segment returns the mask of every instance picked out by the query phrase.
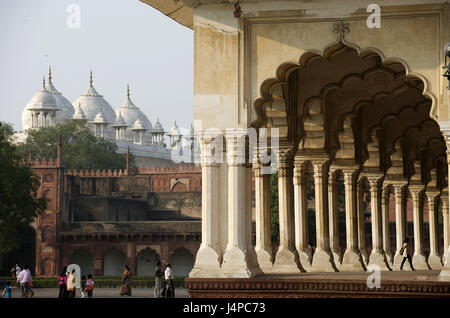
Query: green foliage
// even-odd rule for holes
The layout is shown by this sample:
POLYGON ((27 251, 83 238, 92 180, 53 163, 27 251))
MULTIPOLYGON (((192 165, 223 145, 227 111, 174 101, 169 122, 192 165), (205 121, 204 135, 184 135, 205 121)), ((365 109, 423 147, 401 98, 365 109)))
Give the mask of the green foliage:
MULTIPOLYGON (((68 120, 55 126, 33 130, 29 130, 27 140, 18 146, 18 150, 20 155, 25 158, 31 153, 33 157, 41 158, 56 158, 57 152, 57 145, 58 135, 61 134, 62 140, 63 164, 66 169, 74 170, 109 169, 126 169, 126 154, 121 154, 117 153, 117 147, 113 142, 94 136, 87 124, 87 120, 68 120)), ((134 159, 132 155, 129 161, 133 162, 134 159)))
POLYGON ((11 142, 14 131, 10 125, 0 121, 0 227, 0 252, 7 253, 20 246, 20 233, 24 226, 30 225, 37 213, 42 213, 46 207, 46 200, 43 198, 38 198, 38 190, 40 183, 39 178, 35 176, 31 168, 23 163, 15 145, 11 142))

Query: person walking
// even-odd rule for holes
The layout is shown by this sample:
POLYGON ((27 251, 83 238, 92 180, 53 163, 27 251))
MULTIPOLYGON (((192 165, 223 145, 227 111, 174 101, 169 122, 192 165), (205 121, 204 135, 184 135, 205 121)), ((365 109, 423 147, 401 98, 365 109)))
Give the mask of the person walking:
POLYGON ((122 282, 120 290, 120 294, 121 296, 125 295, 130 296, 132 295, 131 288, 131 273, 128 266, 126 264, 124 267, 124 271, 122 277, 122 282))
POLYGON ((67 282, 66 267, 65 267, 58 277, 58 287, 59 291, 58 298, 66 298, 67 288, 67 282))
POLYGON ((15 264, 12 268, 10 272, 11 272, 12 279, 13 278, 17 278, 17 277, 21 270, 20 266, 17 264, 15 264))
POLYGON ((19 274, 17 278, 17 281, 20 285, 21 290, 23 299, 24 298, 33 297, 34 293, 31 289, 32 279, 31 273, 27 264, 26 266, 25 264, 24 268, 19 274))
POLYGON ((88 274, 87 277, 88 278, 85 285, 84 290, 87 294, 88 299, 89 298, 92 298, 93 294, 94 285, 94 281, 92 277, 92 274, 88 274))
POLYGON ((175 296, 175 291, 173 282, 174 276, 173 272, 171 268, 171 264, 169 262, 166 267, 165 274, 166 285, 165 288, 165 297, 168 298, 174 298, 175 296))
POLYGON ((84 274, 81 278, 80 289, 81 298, 85 298, 86 296, 85 292, 84 289, 85 291, 86 281, 86 277, 84 274))
POLYGON ((75 269, 73 269, 69 274, 67 280, 67 286, 68 298, 75 298, 76 292, 76 285, 75 283, 76 281, 74 273, 75 273, 75 269))
POLYGON ((162 298, 161 292, 163 281, 163 277, 164 275, 161 269, 161 263, 159 260, 155 269, 155 283, 154 294, 155 298, 162 298))
POLYGON ((406 238, 403 243, 403 245, 399 253, 399 254, 403 256, 403 259, 400 268, 401 271, 403 268, 403 266, 406 260, 408 259, 410 266, 413 271, 415 271, 415 269, 413 267, 412 260, 408 253, 409 239, 410 238, 406 238))
POLYGON ((11 282, 9 281, 7 281, 5 286, 3 290, 1 295, 4 296, 6 295, 6 298, 10 298, 12 297, 11 288, 11 282))

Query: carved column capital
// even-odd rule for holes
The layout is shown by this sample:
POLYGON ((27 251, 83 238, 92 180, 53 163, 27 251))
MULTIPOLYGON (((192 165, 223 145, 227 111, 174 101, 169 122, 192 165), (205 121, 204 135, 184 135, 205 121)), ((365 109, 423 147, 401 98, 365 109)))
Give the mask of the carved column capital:
POLYGON ((248 148, 248 142, 245 137, 241 132, 237 132, 233 133, 227 132, 227 137, 226 141, 227 149, 226 153, 228 165, 248 165, 248 158, 247 154, 248 148))
POLYGON ((293 149, 291 148, 279 148, 276 153, 278 169, 278 176, 281 177, 290 177, 293 175, 294 159, 295 153, 293 149))

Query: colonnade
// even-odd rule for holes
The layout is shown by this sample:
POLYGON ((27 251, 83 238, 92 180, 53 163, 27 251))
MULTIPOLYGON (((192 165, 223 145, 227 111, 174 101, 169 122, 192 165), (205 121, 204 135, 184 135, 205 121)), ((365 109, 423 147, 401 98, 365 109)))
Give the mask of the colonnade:
MULTIPOLYGON (((410 243, 414 269, 442 269, 449 246, 450 231, 448 204, 448 191, 442 192, 433 187, 428 187, 403 180, 401 175, 385 175, 345 163, 335 164, 323 155, 298 156, 292 148, 281 148, 276 151, 278 172, 279 246, 275 255, 272 251, 270 216, 270 175, 263 172, 264 165, 258 160, 238 160, 247 157, 239 151, 237 139, 226 137, 226 163, 217 163, 211 151, 211 140, 202 139, 202 242, 191 277, 252 277, 260 274, 283 273, 354 271, 365 271, 369 265, 377 265, 383 270, 399 270, 403 258, 400 254, 407 232, 406 204, 409 191, 413 207, 414 244, 410 243), (313 255, 309 246, 307 192, 309 174, 314 178, 315 224, 316 244, 313 255), (339 241, 338 204, 338 174, 342 175, 345 188, 345 224, 346 248, 341 257, 339 241), (367 183, 371 198, 372 251, 367 255, 365 241, 364 190, 367 183), (395 201, 395 255, 391 255, 389 204, 392 193, 395 201), (423 211, 426 200, 429 208, 430 253, 426 255, 424 251, 424 230, 423 211), (254 174, 256 234, 256 245, 252 246, 251 193, 251 181, 252 169, 254 174), (439 253, 438 224, 438 214, 442 208, 444 224, 444 256, 439 253), (228 191, 221 191, 226 184, 228 191)), ((407 261, 402 269, 410 270, 407 261)))

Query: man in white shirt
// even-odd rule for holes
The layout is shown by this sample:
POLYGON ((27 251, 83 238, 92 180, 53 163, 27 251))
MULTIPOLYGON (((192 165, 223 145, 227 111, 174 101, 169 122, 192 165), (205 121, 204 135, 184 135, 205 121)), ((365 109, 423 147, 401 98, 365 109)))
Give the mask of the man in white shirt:
POLYGON ((25 265, 24 268, 19 274, 17 278, 17 281, 20 285, 22 294, 22 298, 23 297, 28 299, 29 293, 31 298, 34 294, 34 292, 30 289, 30 285, 32 281, 32 278, 31 273, 27 265, 25 265))
POLYGON ((175 291, 174 287, 173 282, 174 277, 173 272, 171 268, 171 264, 169 262, 166 267, 165 274, 166 284, 165 297, 168 298, 174 298, 175 296, 175 291))

